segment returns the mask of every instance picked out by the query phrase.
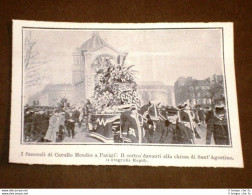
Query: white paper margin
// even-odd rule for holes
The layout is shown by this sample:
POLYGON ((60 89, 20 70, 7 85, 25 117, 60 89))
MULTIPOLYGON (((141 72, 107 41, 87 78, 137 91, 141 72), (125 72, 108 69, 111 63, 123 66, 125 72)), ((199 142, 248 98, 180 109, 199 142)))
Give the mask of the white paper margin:
POLYGON ((234 63, 233 38, 233 23, 161 23, 121 24, 99 23, 74 23, 52 22, 41 22, 29 21, 13 20, 12 75, 11 117, 10 147, 9 158, 9 163, 14 163, 60 165, 109 165, 152 166, 172 166, 195 167, 231 167, 244 168, 243 161, 239 125, 236 90, 234 63), (31 27, 73 28, 127 28, 131 29, 142 28, 181 28, 222 27, 224 30, 224 48, 226 79, 229 108, 230 123, 232 139, 232 147, 224 147, 206 146, 202 147, 174 146, 167 146, 111 145, 35 145, 24 145, 20 143, 21 131, 21 97, 22 59, 22 26, 31 27), (40 152, 65 153, 75 153, 112 154, 116 153, 120 156, 121 153, 130 154, 168 154, 172 156, 181 155, 185 155, 189 156, 194 155, 200 155, 204 156, 208 155, 221 156, 226 155, 234 158, 234 160, 210 160, 174 159, 154 159, 148 160, 148 163, 128 162, 109 162, 104 158, 88 158, 80 157, 76 158, 64 157, 39 157, 21 156, 21 152, 25 152, 36 153, 40 152))

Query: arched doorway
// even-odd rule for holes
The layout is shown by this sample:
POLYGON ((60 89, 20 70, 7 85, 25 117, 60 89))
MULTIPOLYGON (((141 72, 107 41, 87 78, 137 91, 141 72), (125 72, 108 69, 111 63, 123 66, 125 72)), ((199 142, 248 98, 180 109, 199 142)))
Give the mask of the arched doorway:
POLYGON ((115 57, 111 55, 106 54, 102 54, 102 55, 97 56, 94 61, 91 65, 93 69, 99 69, 104 68, 108 66, 109 66, 110 63, 115 63, 115 57))

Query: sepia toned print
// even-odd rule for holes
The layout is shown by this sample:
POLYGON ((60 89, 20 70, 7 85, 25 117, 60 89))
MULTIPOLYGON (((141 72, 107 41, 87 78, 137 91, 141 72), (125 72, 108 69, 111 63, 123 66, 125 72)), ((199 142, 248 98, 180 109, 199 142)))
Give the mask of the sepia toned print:
POLYGON ((227 117, 228 111, 225 99, 222 43, 222 29, 168 29, 144 31, 140 30, 118 30, 104 31, 81 30, 77 32, 67 29, 63 30, 51 29, 34 29, 24 28, 23 32, 24 48, 24 116, 23 143, 34 143, 38 142, 55 143, 73 142, 86 143, 138 143, 155 144, 230 145, 230 136, 227 117), (133 37, 134 41, 130 41, 133 37), (191 47, 194 43, 195 47, 191 47))
MULTIPOLYGON (((19 62, 21 66, 19 85, 21 90, 20 99, 20 145, 34 147, 67 147, 73 145, 77 147, 106 147, 113 146, 118 147, 117 152, 124 147, 152 147, 154 151, 160 147, 174 150, 178 147, 213 148, 234 148, 233 131, 230 121, 230 99, 228 95, 228 82, 225 52, 225 40, 224 27, 213 25, 171 26, 155 27, 150 24, 133 28, 101 25, 97 24, 86 28, 82 25, 72 28, 68 26, 32 25, 28 23, 20 28, 21 49, 19 54, 23 57, 19 62)), ((158 158, 159 154, 150 155, 141 153, 139 160, 123 161, 129 163, 148 163, 145 157, 158 158)), ((198 155, 197 159, 225 159, 233 161, 234 157, 222 155, 221 157, 202 155, 198 155)), ((97 157, 106 158, 114 158, 126 155, 118 153, 112 155, 102 151, 97 157)), ((27 152, 26 156, 47 156, 46 152, 41 154, 27 152)), ((96 157, 93 153, 87 154, 75 153, 79 156, 96 157)), ((176 154, 178 159, 187 159, 187 155, 176 154)), ((58 153, 53 156, 74 156, 71 154, 64 154, 58 153)), ((112 164, 120 162, 114 160, 112 164)))

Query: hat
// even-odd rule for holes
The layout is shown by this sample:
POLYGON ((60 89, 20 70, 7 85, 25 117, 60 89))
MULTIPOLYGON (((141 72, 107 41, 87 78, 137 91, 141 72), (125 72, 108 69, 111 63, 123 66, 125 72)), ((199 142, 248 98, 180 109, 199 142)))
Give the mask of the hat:
POLYGON ((180 105, 179 104, 178 109, 183 110, 181 109, 186 109, 184 108, 188 105, 186 104, 182 105, 184 106, 180 105))
POLYGON ((132 107, 131 105, 130 110, 137 110, 137 105, 136 104, 132 104, 132 107))
POLYGON ((224 108, 225 106, 223 102, 215 104, 215 108, 224 108))
POLYGON ((169 116, 172 116, 177 114, 178 111, 179 110, 173 107, 168 107, 167 110, 169 116))

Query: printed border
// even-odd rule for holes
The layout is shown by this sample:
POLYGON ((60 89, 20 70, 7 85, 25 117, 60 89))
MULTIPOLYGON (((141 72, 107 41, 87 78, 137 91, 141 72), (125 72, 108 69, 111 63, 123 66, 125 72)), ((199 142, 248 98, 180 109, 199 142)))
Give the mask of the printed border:
POLYGON ((23 145, 108 145, 131 146, 149 146, 182 147, 191 147, 195 148, 199 147, 214 148, 233 148, 232 138, 230 124, 230 115, 229 110, 227 86, 226 77, 225 56, 224 51, 225 51, 224 40, 224 27, 210 27, 194 28, 190 27, 186 28, 133 28, 135 29, 129 28, 64 28, 32 27, 22 26, 22 61, 22 70, 21 93, 21 105, 22 109, 21 114, 21 129, 20 144, 23 145), (228 122, 228 131, 230 139, 229 138, 230 144, 230 145, 206 145, 172 144, 147 144, 141 143, 142 144, 135 143, 137 144, 129 143, 109 143, 111 144, 103 143, 79 143, 81 142, 75 143, 68 143, 70 144, 64 143, 52 143, 52 144, 45 142, 46 143, 40 142, 42 143, 36 142, 37 143, 31 142, 25 142, 23 141, 24 131, 24 105, 23 101, 24 93, 24 84, 23 82, 24 78, 23 76, 24 72, 24 68, 23 64, 24 60, 24 54, 23 50, 24 46, 24 38, 23 33, 24 29, 28 29, 59 30, 71 30, 90 31, 94 30, 109 31, 117 31, 128 30, 132 31, 157 30, 172 30, 176 29, 189 30, 204 30, 208 29, 215 30, 221 30, 222 34, 221 38, 222 40, 222 51, 223 57, 222 61, 223 65, 223 75, 224 79, 225 97, 226 105, 228 112, 227 116, 228 122))

